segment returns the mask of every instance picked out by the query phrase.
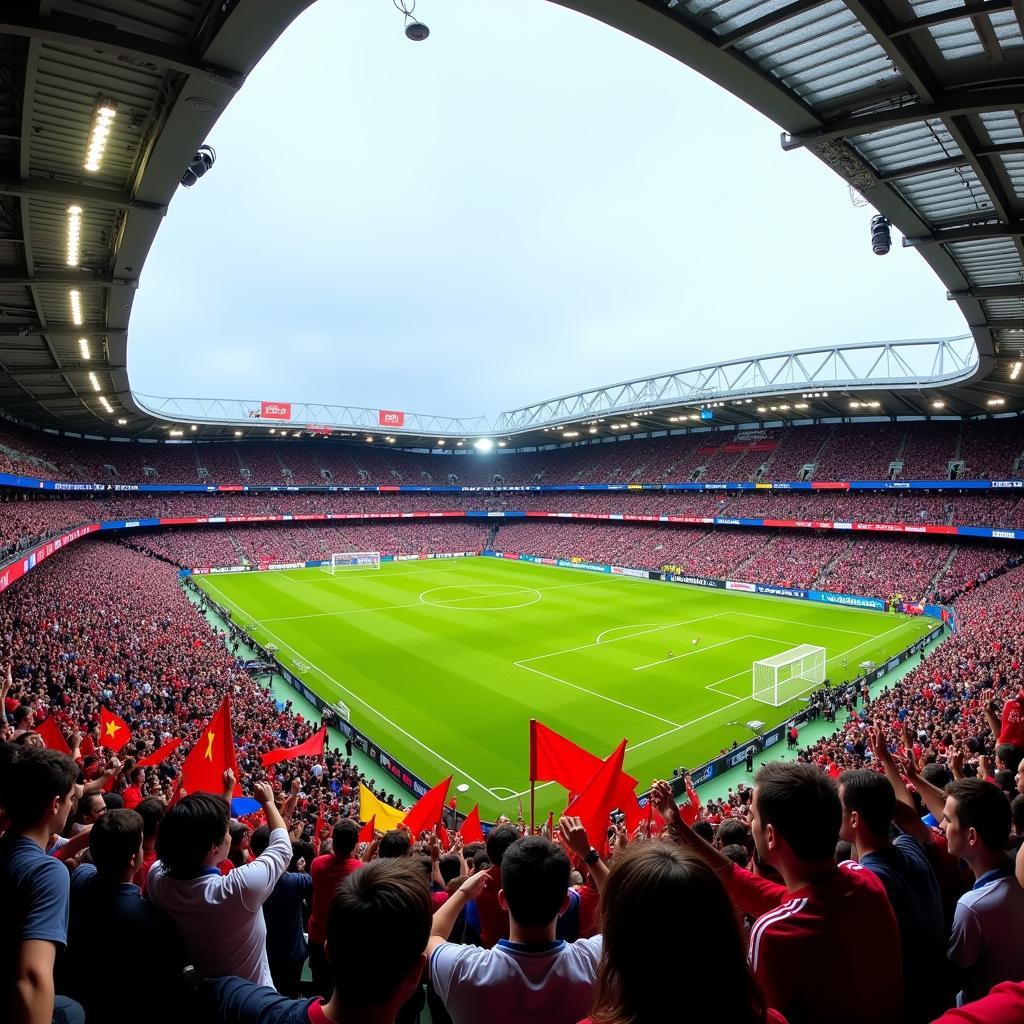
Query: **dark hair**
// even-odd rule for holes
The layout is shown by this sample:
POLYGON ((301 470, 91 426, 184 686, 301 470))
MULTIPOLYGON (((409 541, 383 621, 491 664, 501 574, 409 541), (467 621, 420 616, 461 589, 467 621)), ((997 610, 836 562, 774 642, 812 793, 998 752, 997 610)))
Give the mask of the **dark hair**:
POLYGON ((459 877, 461 870, 461 863, 459 857, 454 854, 445 854, 439 860, 438 865, 440 874, 443 880, 446 884, 455 878, 459 877))
POLYGON ((956 801, 956 816, 959 827, 964 830, 971 828, 975 830, 984 846, 993 851, 1004 849, 1008 844, 1011 821, 1010 805, 1000 790, 987 781, 976 779, 961 779, 950 783, 945 793, 956 801))
POLYGON ((867 828, 875 835, 886 835, 894 817, 896 800, 892 785, 884 775, 867 769, 846 770, 840 775, 839 782, 840 793, 843 809, 849 812, 856 812, 867 828))
POLYGON ((767 1010, 747 965, 744 944, 730 899, 714 871, 694 855, 671 844, 633 844, 615 857, 602 894, 602 922, 603 944, 593 1018, 594 1024, 633 1024, 664 1019, 665 990, 651 979, 674 976, 683 961, 705 991, 715 992, 715 1018, 734 1024, 763 1024, 767 1010), (681 921, 698 922, 700 941, 693 943, 693 930, 679 927, 681 921))
POLYGON ((1010 803, 1012 823, 1018 834, 1024 832, 1024 795, 1016 795, 1010 803))
POLYGON ((825 860, 833 857, 841 826, 842 812, 835 781, 813 765, 793 762, 770 762, 760 767, 755 776, 755 801, 762 826, 770 824, 800 860, 805 862, 825 860))
POLYGON ((343 1003, 358 1005, 382 1004, 391 999, 419 960, 427 944, 431 928, 433 907, 426 879, 418 865, 406 860, 377 860, 350 873, 339 885, 331 901, 326 922, 326 948, 335 977, 335 989, 343 1003), (365 956, 367 950, 386 951, 386 955, 365 956))
POLYGON ((253 854, 258 857, 264 852, 269 845, 270 839, 270 827, 265 824, 260 826, 251 833, 250 840, 250 849, 253 854))
POLYGON ((1024 756, 1020 748, 1013 744, 1007 743, 999 743, 995 749, 995 757, 1003 762, 1008 770, 1015 772, 1024 756))
POLYGON ((748 827, 742 822, 733 818, 724 820, 718 828, 717 835, 720 846, 724 852, 725 848, 730 845, 739 845, 749 850, 752 838, 748 827))
POLYGON ((510 823, 505 823, 490 830, 486 837, 485 844, 488 859, 492 865, 501 865, 504 855, 508 848, 520 838, 519 830, 510 823))
POLYGON ((952 777, 948 767, 937 762, 929 762, 921 771, 921 777, 926 781, 939 788, 944 788, 951 781, 952 777))
POLYGON ((89 842, 90 853, 98 872, 104 875, 117 875, 126 869, 134 856, 138 854, 142 844, 144 824, 142 816, 135 811, 121 808, 110 810, 98 819, 90 831, 89 842))
POLYGON ((13 830, 20 830, 29 828, 41 822, 48 812, 49 806, 54 799, 66 797, 76 782, 79 773, 77 764, 67 755, 54 750, 24 747, 11 764, 8 771, 8 784, 4 786, 4 804, 13 830))
POLYGON ((995 774, 995 784, 1004 794, 1008 799, 1012 799, 1016 791, 1015 772, 1008 769, 1000 769, 995 774))
POLYGON ((746 868, 750 860, 750 855, 746 847, 740 844, 733 843, 725 845, 721 849, 722 855, 729 859, 738 866, 742 868, 746 868))
POLYGON ((378 856, 383 859, 397 859, 406 857, 411 847, 409 835, 403 830, 396 829, 388 832, 381 838, 378 848, 378 856))
POLYGON ((338 857, 350 857, 359 841, 360 828, 352 819, 345 818, 339 821, 334 826, 332 832, 332 853, 338 857))
POLYGON ((504 853, 501 863, 501 885, 512 918, 519 924, 525 926, 544 926, 555 920, 566 900, 571 867, 567 855, 551 841, 541 836, 527 836, 516 840, 504 853))
POLYGON ((478 872, 482 870, 487 870, 491 865, 485 849, 480 849, 472 858, 474 872, 478 872))
POLYGON ((172 806, 161 821, 156 844, 158 857, 172 874, 185 878, 195 877, 201 869, 203 861, 212 848, 223 841, 228 831, 230 818, 227 805, 223 799, 206 793, 188 794, 172 806))
POLYGON ((713 843, 714 837, 714 826, 704 818, 695 822, 692 827, 695 834, 709 843, 713 843))
POLYGON ((163 799, 158 797, 147 797, 136 806, 135 811, 143 818, 143 839, 149 839, 156 835, 161 821, 166 813, 167 807, 163 799))
POLYGON ((106 810, 124 809, 124 801, 122 795, 118 793, 107 792, 102 795, 106 810))

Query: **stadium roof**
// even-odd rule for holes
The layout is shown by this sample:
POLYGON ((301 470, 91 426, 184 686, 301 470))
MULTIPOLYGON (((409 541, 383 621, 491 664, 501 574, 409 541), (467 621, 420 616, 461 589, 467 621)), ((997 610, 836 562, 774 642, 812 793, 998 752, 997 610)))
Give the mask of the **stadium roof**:
MULTIPOLYGON (((389 435, 406 444, 498 433, 521 443, 564 441, 576 423, 588 433, 681 428, 706 405, 721 422, 869 415, 974 415, 1024 410, 1024 54, 1022 0, 707 0, 553 0, 629 33, 694 68, 781 125, 783 149, 808 148, 889 219, 936 272, 965 316, 971 338, 840 346, 736 361, 626 382, 503 413, 493 420, 411 415, 389 435)), ((309 0, 9 0, 0 9, 0 410, 32 424, 93 435, 167 437, 171 427, 196 424, 192 437, 264 434, 270 426, 253 418, 259 403, 134 396, 127 374, 127 333, 134 292, 155 234, 188 163, 253 67, 309 0)), ((377 410, 293 404, 290 433, 312 424, 382 435, 377 410)))

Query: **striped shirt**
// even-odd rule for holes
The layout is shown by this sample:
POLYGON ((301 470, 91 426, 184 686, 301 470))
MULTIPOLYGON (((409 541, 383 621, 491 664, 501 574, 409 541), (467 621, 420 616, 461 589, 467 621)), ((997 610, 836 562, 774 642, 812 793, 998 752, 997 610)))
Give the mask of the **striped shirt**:
POLYGON ((901 1019, 903 986, 900 940, 896 919, 881 881, 870 871, 848 860, 826 879, 793 892, 735 865, 723 878, 736 907, 756 919, 750 934, 748 959, 768 1004, 782 1013, 791 1024, 865 1024, 895 1024, 901 1019))

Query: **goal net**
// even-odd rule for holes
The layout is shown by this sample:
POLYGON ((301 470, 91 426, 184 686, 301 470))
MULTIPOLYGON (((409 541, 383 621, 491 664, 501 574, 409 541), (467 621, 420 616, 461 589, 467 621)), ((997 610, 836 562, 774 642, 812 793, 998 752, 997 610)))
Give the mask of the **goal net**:
POLYGON ((753 662, 753 699, 777 707, 790 701, 825 681, 826 653, 824 648, 811 645, 801 645, 783 653, 753 662))
POLYGON ((379 569, 380 565, 380 552, 349 552, 345 553, 332 553, 330 566, 324 566, 324 571, 332 575, 338 572, 350 570, 379 569))

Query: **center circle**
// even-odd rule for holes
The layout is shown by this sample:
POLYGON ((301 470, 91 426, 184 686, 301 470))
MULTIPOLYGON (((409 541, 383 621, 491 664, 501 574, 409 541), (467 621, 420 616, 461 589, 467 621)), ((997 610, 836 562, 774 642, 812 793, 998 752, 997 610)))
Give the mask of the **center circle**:
POLYGON ((537 590, 532 588, 505 584, 469 584, 433 588, 423 592, 419 596, 420 603, 433 607, 463 611, 486 611, 509 610, 525 607, 540 601, 543 595, 537 590))

